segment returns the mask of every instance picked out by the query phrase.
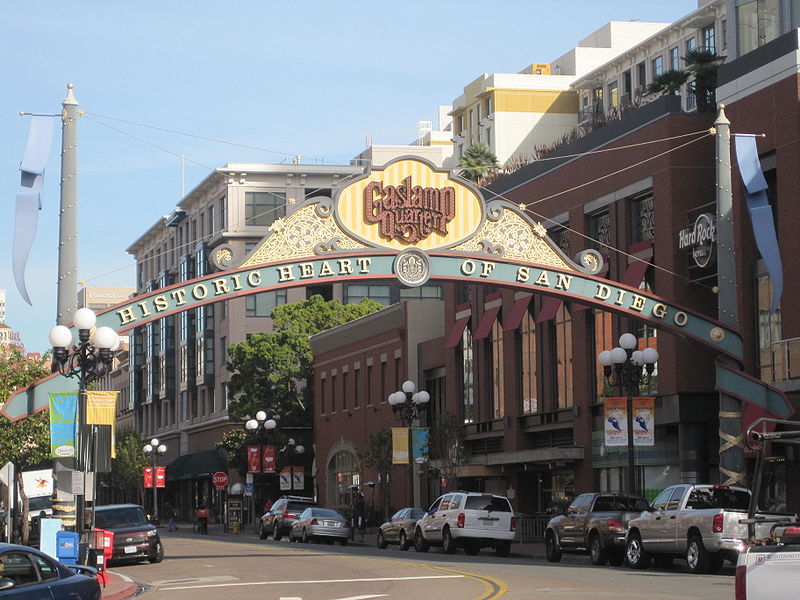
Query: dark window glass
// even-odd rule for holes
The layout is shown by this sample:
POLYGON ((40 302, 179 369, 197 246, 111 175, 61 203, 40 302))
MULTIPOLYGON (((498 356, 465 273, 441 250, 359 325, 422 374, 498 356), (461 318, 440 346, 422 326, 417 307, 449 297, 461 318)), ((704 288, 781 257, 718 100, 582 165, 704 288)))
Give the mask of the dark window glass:
POLYGON ((484 510, 498 512, 511 512, 511 507, 507 499, 500 497, 488 495, 483 496, 468 496, 464 508, 474 510, 484 510))
POLYGON ((269 226, 278 218, 285 216, 286 212, 286 194, 282 192, 278 193, 268 192, 245 192, 245 225, 269 226))

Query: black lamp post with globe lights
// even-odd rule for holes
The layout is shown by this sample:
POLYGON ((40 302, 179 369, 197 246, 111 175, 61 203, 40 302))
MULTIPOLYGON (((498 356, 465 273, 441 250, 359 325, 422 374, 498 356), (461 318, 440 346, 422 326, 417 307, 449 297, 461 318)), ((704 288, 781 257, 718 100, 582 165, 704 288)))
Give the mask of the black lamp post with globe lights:
POLYGON ((415 392, 416 386, 414 382, 407 380, 402 385, 402 390, 390 394, 387 399, 395 415, 408 430, 408 449, 410 506, 414 506, 414 481, 413 464, 411 448, 412 443, 411 428, 413 422, 419 419, 427 408, 430 397, 428 392, 423 390, 415 392))
MULTIPOLYGON (((275 430, 277 426, 277 422, 275 418, 267 418, 267 413, 264 411, 258 411, 255 418, 248 419, 245 423, 245 428, 253 435, 256 440, 266 442, 267 434, 271 431, 275 430)), ((251 524, 255 526, 256 515, 255 504, 256 496, 253 492, 252 499, 253 505, 251 511, 251 524)), ((258 473, 262 472, 263 466, 263 456, 259 455, 260 463, 258 473)))
POLYGON ((656 349, 648 347, 641 351, 635 349, 638 343, 637 339, 632 333, 623 333, 619 339, 619 346, 611 350, 605 350, 599 353, 598 360, 603 367, 604 376, 608 384, 613 387, 617 387, 626 397, 627 445, 627 455, 628 463, 626 483, 626 492, 630 495, 635 495, 637 487, 636 482, 635 460, 633 430, 633 396, 639 394, 641 385, 647 385, 652 379, 658 357, 658 353, 656 349))
POLYGON ((153 503, 153 522, 158 525, 158 514, 157 491, 158 486, 157 471, 157 460, 158 456, 165 454, 168 448, 163 444, 161 444, 157 438, 152 438, 148 444, 144 445, 143 451, 146 456, 152 456, 153 465, 152 465, 153 503))
MULTIPOLYGON (((112 328, 103 326, 92 332, 96 322, 96 314, 89 308, 80 308, 74 313, 73 322, 78 331, 78 343, 74 344, 72 332, 65 326, 59 324, 50 330, 48 338, 53 350, 53 360, 61 375, 70 378, 77 378, 78 384, 76 427, 76 452, 75 471, 85 474, 86 470, 93 470, 95 465, 91 464, 88 440, 84 439, 82 428, 86 423, 86 408, 87 386, 107 373, 112 365, 114 355, 119 347, 119 336, 112 328)), ((88 544, 85 529, 85 496, 82 489, 80 494, 75 494, 75 530, 80 535, 81 557, 88 544)))

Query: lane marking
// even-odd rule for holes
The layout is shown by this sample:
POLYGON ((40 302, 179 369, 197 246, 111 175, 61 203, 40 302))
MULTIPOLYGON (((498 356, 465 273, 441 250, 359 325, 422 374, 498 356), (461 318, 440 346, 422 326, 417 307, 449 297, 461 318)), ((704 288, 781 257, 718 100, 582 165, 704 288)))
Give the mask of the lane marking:
POLYGON ((323 584, 338 583, 377 582, 427 580, 461 578, 465 577, 464 573, 453 575, 418 576, 400 577, 366 578, 342 579, 310 580, 293 580, 231 583, 198 585, 190 586, 180 586, 159 588, 160 590, 167 591, 209 588, 269 585, 323 584))
POLYGON ((432 570, 436 570, 448 573, 455 573, 480 582, 485 586, 482 595, 476 596, 474 600, 495 600, 504 596, 507 591, 507 584, 502 580, 486 575, 480 575, 473 573, 450 568, 443 567, 436 565, 426 565, 420 564, 432 570))

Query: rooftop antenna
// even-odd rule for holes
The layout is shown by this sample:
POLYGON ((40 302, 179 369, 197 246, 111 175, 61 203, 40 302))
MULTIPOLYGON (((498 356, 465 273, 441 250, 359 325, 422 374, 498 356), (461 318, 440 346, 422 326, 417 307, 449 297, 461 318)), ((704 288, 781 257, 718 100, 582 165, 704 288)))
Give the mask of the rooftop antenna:
POLYGON ((180 161, 180 199, 184 199, 185 187, 185 158, 183 153, 181 150, 180 161))

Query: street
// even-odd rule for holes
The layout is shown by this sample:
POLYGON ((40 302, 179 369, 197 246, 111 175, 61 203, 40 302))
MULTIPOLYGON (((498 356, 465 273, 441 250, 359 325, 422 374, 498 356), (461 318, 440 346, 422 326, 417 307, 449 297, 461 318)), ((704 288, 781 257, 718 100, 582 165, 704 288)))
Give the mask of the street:
POLYGON ((114 565, 111 570, 131 578, 143 586, 143 598, 150 600, 208 600, 233 595, 238 599, 329 600, 367 600, 371 598, 390 598, 394 600, 418 600, 430 598, 474 600, 556 598, 566 600, 592 598, 661 599, 732 599, 734 581, 729 567, 722 575, 688 575, 676 559, 674 568, 642 571, 611 567, 592 567, 585 556, 558 564, 550 564, 512 551, 512 557, 500 559, 488 550, 473 558, 462 554, 446 555, 436 548, 425 554, 391 548, 381 551, 370 544, 349 546, 262 541, 249 534, 221 536, 197 536, 186 530, 162 535, 167 557, 159 564, 114 565))

